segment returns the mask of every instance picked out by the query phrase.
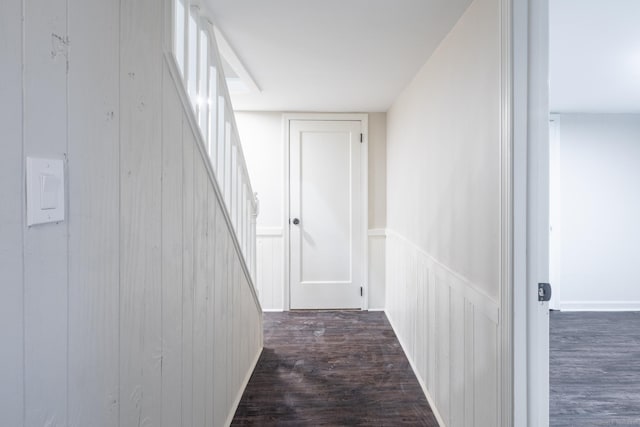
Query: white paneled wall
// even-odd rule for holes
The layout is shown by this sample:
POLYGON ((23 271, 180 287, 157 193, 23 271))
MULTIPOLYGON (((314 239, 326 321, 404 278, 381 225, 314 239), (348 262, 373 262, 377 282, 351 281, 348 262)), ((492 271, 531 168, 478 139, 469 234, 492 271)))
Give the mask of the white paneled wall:
POLYGON ((39 1, 9 0, 0 3, 0 53, 7 61, 0 62, 3 142, 0 218, 0 426, 155 426, 228 425, 262 347, 262 316, 250 273, 251 248, 248 215, 241 219, 241 207, 231 212, 217 185, 203 134, 163 37, 170 33, 170 1, 146 0, 106 2, 99 0, 39 1), (65 159, 67 183, 67 216, 62 223, 25 227, 24 163, 26 155, 65 159), (234 238, 235 230, 244 230, 243 238, 234 238))
POLYGON ((384 229, 370 229, 368 232, 368 306, 369 310, 384 310, 385 306, 385 282, 386 232, 384 229))
POLYGON ((257 286, 261 305, 265 311, 280 311, 284 309, 284 292, 285 286, 284 239, 282 227, 264 227, 257 230, 257 286))
POLYGON ((499 426, 498 378, 498 336, 499 306, 471 283, 446 267, 399 234, 387 229, 386 298, 386 313, 425 392, 439 416, 441 423, 449 427, 468 426, 499 426))

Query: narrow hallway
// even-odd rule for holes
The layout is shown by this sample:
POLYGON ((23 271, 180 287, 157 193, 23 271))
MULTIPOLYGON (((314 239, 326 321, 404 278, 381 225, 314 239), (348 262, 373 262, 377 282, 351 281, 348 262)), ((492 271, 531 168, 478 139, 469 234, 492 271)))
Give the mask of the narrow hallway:
POLYGON ((294 425, 298 426, 333 425, 361 425, 376 426, 407 425, 438 426, 437 422, 403 351, 384 313, 352 311, 293 311, 289 312, 264 314, 264 350, 237 409, 232 425, 294 425))

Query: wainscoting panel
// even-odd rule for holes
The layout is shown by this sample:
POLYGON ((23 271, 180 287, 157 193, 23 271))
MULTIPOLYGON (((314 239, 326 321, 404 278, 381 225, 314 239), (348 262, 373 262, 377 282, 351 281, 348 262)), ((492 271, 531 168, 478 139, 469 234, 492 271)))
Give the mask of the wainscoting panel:
MULTIPOLYGON (((264 311, 279 311, 286 310, 284 297, 286 284, 285 257, 284 233, 282 227, 258 227, 257 232, 257 288, 261 305, 264 311)), ((368 294, 369 302, 368 306, 370 310, 385 310, 385 282, 386 278, 385 269, 385 256, 386 233, 384 229, 373 229, 368 231, 368 255, 369 259, 368 276, 368 294)))
POLYGON ((284 235, 282 227, 261 227, 257 229, 257 285, 258 293, 261 305, 265 311, 280 311, 285 309, 284 304, 285 275, 284 266, 284 235))
POLYGON ((399 234, 387 229, 386 248, 386 309, 387 315, 442 426, 499 426, 498 383, 498 339, 499 305, 471 283, 448 268, 399 234))
POLYGON ((383 310, 385 306, 385 249, 386 233, 384 229, 369 229, 368 234, 368 305, 370 310, 383 310))

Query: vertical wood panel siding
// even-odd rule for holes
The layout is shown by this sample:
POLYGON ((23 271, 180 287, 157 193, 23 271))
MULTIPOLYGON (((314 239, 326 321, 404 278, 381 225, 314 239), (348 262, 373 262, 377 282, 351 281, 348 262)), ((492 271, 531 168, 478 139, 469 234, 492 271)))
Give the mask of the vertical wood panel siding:
POLYGON ((284 261, 285 257, 284 250, 284 238, 282 228, 278 227, 264 229, 257 229, 257 248, 256 252, 257 266, 257 278, 258 292, 261 304, 264 310, 281 310, 285 309, 284 304, 285 280, 284 261))
POLYGON ((0 128, 3 132, 2 141, 3 152, 0 158, 0 168, 3 172, 0 182, 0 192, 3 196, 3 201, 0 205, 0 272, 2 283, 0 287, 0 326, 0 367, 0 420, 2 424, 20 427, 24 425, 24 334, 23 261, 24 199, 24 167, 22 138, 23 107, 22 92, 23 82, 22 67, 23 37, 22 0, 5 0, 0 3, 0 54, 4 58, 0 62, 0 76, 2 80, 0 87, 0 128))
POLYGON ((22 140, 22 55, 23 37, 22 2, 18 0, 7 0, 0 3, 0 47, 0 76, 3 80, 0 86, 0 126, 3 134, 2 151, 0 158, 0 168, 3 172, 0 182, 0 192, 3 196, 3 201, 0 206, 0 272, 2 283, 0 294, 0 326, 0 343, 0 405, 0 411, 2 424, 21 427, 24 423, 24 329, 23 266, 24 192, 24 168, 22 140))
POLYGON ((385 256, 386 237, 385 232, 382 228, 381 230, 369 230, 368 237, 368 306, 370 310, 380 310, 385 308, 385 256))
POLYGON ((246 263, 215 180, 203 137, 176 68, 166 51, 170 0, 161 7, 153 0, 125 0, 110 3, 99 0, 37 1, 7 0, 0 4, 0 54, 7 60, 0 63, 1 92, 0 123, 3 133, 2 178, 0 188, 6 203, 0 203, 0 339, 0 426, 68 426, 225 426, 229 422, 262 348, 262 313, 246 263), (27 156, 66 158, 67 218, 62 223, 25 227, 24 165, 27 156))
POLYGON ((445 426, 479 427, 499 425, 498 384, 498 322, 499 306, 470 283, 450 270, 400 235, 392 231, 387 231, 386 296, 386 313, 407 355, 430 402, 445 426))
MULTIPOLYGON (((67 320, 68 264, 67 238, 69 231, 69 221, 55 225, 46 225, 24 229, 24 347, 25 351, 24 390, 26 412, 25 425, 67 424, 68 420, 67 411, 67 377, 66 372, 68 351, 67 320), (52 384, 45 388, 40 384, 52 384)), ((67 152, 67 62, 68 58, 66 0, 24 2, 23 105, 23 159, 28 156, 63 158, 67 152)))
POLYGON ((68 331, 68 420, 70 426, 112 426, 118 424, 119 378, 119 329, 120 289, 118 285, 120 273, 120 209, 119 134, 120 130, 119 97, 119 34, 109 29, 118 26, 120 10, 118 3, 80 0, 69 0, 68 5, 68 22, 69 40, 74 40, 69 59, 68 118, 69 122, 68 163, 68 189, 70 195, 68 209, 69 238, 68 331), (93 102, 87 103, 87 94, 92 94, 93 102))
POLYGON ((164 99, 162 113, 163 132, 162 137, 162 279, 162 418, 162 425, 180 425, 182 420, 181 389, 183 358, 182 338, 183 326, 183 289, 184 267, 183 246, 184 214, 183 205, 185 197, 184 192, 184 156, 186 155, 183 144, 182 113, 178 96, 171 88, 171 80, 164 78, 163 83, 163 93, 164 99))
POLYGON ((162 231, 161 199, 162 185, 161 176, 162 128, 161 124, 162 78, 161 38, 162 34, 162 8, 155 7, 152 0, 120 2, 120 87, 121 91, 120 104, 121 123, 120 132, 120 290, 120 425, 157 425, 161 423, 161 374, 162 348, 161 261, 162 231))

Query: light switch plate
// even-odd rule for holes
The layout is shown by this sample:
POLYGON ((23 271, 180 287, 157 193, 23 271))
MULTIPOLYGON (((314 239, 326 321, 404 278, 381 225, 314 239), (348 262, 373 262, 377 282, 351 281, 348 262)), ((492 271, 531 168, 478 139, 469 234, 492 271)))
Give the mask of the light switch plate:
POLYGON ((64 173, 64 162, 60 159, 45 159, 28 157, 26 166, 27 216, 27 225, 29 226, 53 222, 59 222, 65 220, 65 196, 64 173))

